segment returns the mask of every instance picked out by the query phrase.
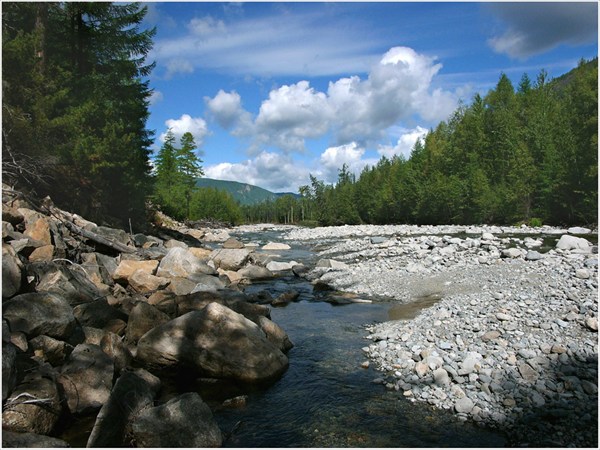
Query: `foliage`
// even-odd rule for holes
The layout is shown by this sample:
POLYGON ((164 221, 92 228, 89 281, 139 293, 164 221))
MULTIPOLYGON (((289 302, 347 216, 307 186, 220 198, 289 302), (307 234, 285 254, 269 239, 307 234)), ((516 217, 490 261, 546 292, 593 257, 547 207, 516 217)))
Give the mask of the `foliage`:
POLYGON ((408 160, 398 157, 390 159, 384 157, 373 167, 365 167, 357 180, 343 165, 336 185, 328 185, 312 176, 310 185, 299 188, 300 198, 285 205, 270 202, 245 210, 248 221, 290 221, 289 212, 301 210, 302 216, 295 215, 292 220, 316 220, 322 225, 366 223, 383 224, 389 223, 452 224, 493 223, 503 224, 528 223, 532 225, 597 223, 598 97, 598 77, 597 58, 589 62, 582 61, 576 69, 554 81, 549 81, 546 71, 541 71, 534 83, 524 74, 516 90, 507 76, 502 73, 496 86, 485 96, 476 95, 470 105, 461 105, 447 122, 442 122, 421 141, 417 141, 408 160))
POLYGON ((236 225, 242 223, 242 212, 238 204, 229 193, 215 188, 200 188, 195 191, 191 201, 191 210, 190 217, 192 220, 205 219, 215 219, 223 222, 227 222, 236 225))
POLYGON ((146 79, 153 67, 144 61, 151 48, 154 30, 141 30, 140 25, 148 9, 139 3, 38 3, 6 2, 2 7, 3 95, 3 154, 18 166, 35 160, 37 177, 31 177, 25 172, 14 174, 3 172, 9 181, 35 190, 40 195, 50 195, 57 204, 97 220, 126 223, 129 218, 136 222, 143 220, 145 199, 151 188, 149 155, 152 133, 145 128, 148 111, 148 99, 151 93, 146 79))

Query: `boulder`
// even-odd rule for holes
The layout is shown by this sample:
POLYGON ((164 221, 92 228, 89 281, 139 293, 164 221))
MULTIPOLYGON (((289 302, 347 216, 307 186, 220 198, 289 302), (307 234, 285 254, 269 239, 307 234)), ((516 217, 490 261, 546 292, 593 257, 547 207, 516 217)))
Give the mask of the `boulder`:
POLYGON ((159 277, 150 274, 141 269, 137 269, 128 279, 129 284, 136 292, 143 293, 147 293, 162 289, 169 285, 171 281, 169 278, 159 277))
POLYGON ((120 373, 131 366, 133 362, 133 357, 130 350, 127 347, 120 336, 111 332, 105 332, 104 336, 100 340, 99 345, 103 352, 113 360, 114 368, 115 373, 120 373))
POLYGON ((2 220, 7 222, 14 226, 19 224, 24 221, 24 216, 15 208, 9 205, 3 204, 2 207, 2 220))
POLYGON ((198 258, 202 260, 208 260, 212 251, 211 249, 202 248, 196 247, 190 247, 189 246, 188 251, 198 258))
POLYGON ((536 261, 544 258, 544 255, 536 251, 531 250, 529 251, 528 251, 525 257, 526 260, 529 261, 536 261))
POLYGON ((200 311, 193 311, 155 328, 146 333, 138 342, 137 358, 140 362, 153 366, 178 366, 184 368, 190 368, 205 376, 238 380, 248 382, 256 382, 274 378, 284 372, 288 365, 288 359, 280 350, 267 339, 263 331, 253 322, 225 306, 213 302, 200 311))
POLYGON ((332 259, 321 259, 317 262, 316 267, 325 268, 330 268, 335 270, 339 270, 348 269, 348 265, 342 262, 337 261, 332 259))
POLYGON ((73 414, 86 414, 100 409, 107 401, 111 392, 114 373, 114 364, 112 359, 102 351, 99 346, 88 344, 79 344, 74 349, 66 363, 62 368, 58 381, 62 386, 69 410, 73 414))
POLYGON ((556 245, 556 249, 569 250, 580 250, 591 251, 591 246, 592 244, 588 241, 586 239, 568 235, 562 235, 556 245))
POLYGON ((172 292, 168 291, 159 291, 152 294, 147 300, 148 304, 149 304, 155 307, 159 310, 171 317, 175 316, 177 312, 177 305, 175 299, 177 295, 172 292))
POLYGON ((278 348, 285 353, 293 347, 294 345, 285 331, 278 325, 269 319, 261 315, 258 320, 258 324, 265 334, 268 340, 272 342, 278 348))
POLYGON ((16 360, 17 356, 17 349, 12 343, 3 341, 2 344, 2 400, 4 401, 12 392, 16 386, 17 376, 16 360))
POLYGON ((255 265, 248 265, 237 272, 242 278, 251 280, 252 281, 257 280, 270 279, 274 277, 274 274, 269 270, 267 268, 255 265))
POLYGON ((28 276, 33 276, 37 280, 36 289, 39 292, 50 292, 55 293, 63 297, 72 305, 90 302, 103 295, 90 279, 82 268, 77 266, 68 267, 59 265, 53 262, 36 262, 31 263, 27 266, 28 276))
POLYGON ((310 270, 309 268, 302 264, 297 264, 292 267, 292 272, 293 272, 295 276, 300 277, 308 273, 310 270))
POLYGON ((114 307, 109 305, 107 299, 101 299, 93 302, 81 304, 72 309, 75 317, 81 325, 96 328, 106 329, 117 320, 128 321, 128 316, 124 312, 114 307))
POLYGON ((124 447, 126 430, 131 421, 144 409, 153 406, 154 400, 160 388, 161 384, 159 379, 143 369, 123 373, 117 380, 109 397, 100 410, 88 440, 87 447, 124 447))
POLYGON ((504 249, 501 252, 502 257, 507 258, 518 258, 522 256, 523 255, 523 251, 521 249, 512 247, 514 248, 510 248, 504 249))
POLYGON ((33 251, 28 258, 30 262, 35 262, 44 261, 49 262, 53 260, 54 253, 55 249, 54 245, 49 244, 35 249, 33 251))
POLYGON ((134 244, 131 239, 129 234, 125 231, 121 229, 116 229, 108 227, 102 226, 98 226, 94 231, 99 235, 111 241, 117 242, 126 245, 131 246, 135 245, 134 244))
POLYGON ((295 261, 287 262, 274 261, 270 261, 266 266, 266 268, 272 272, 276 272, 290 270, 296 265, 299 264, 295 261))
POLYGON ((27 224, 24 234, 25 236, 37 241, 43 242, 43 245, 48 245, 52 244, 52 241, 50 231, 50 227, 47 218, 42 217, 32 222, 27 224))
POLYGON ((225 230, 218 231, 217 230, 206 233, 202 239, 206 242, 224 242, 228 240, 231 236, 230 237, 229 233, 225 230))
POLYGON ((20 294, 3 304, 3 316, 9 324, 11 331, 21 331, 31 338, 42 334, 59 339, 67 339, 75 328, 75 318, 70 305, 65 299, 58 295, 46 292, 20 294))
POLYGON ((2 426, 3 430, 26 433, 50 434, 58 420, 61 413, 61 402, 56 382, 42 370, 30 371, 25 377, 22 383, 18 385, 6 402, 3 408, 2 419, 2 426))
POLYGON ((220 447, 223 441, 221 432, 214 418, 210 409, 202 400, 199 394, 193 392, 189 392, 172 399, 163 405, 144 410, 136 417, 131 426, 133 438, 136 447, 149 447, 153 448, 170 447, 195 448, 220 447))
POLYGON ((192 311, 200 311, 213 302, 223 305, 244 316, 253 322, 258 323, 260 317, 270 317, 270 310, 267 306, 249 303, 245 294, 234 291, 225 290, 219 291, 205 291, 177 297, 175 300, 177 304, 177 315, 182 315, 192 311))
POLYGON ((4 299, 12 297, 20 291, 22 286, 23 264, 12 247, 3 243, 2 246, 2 298, 4 299))
POLYGON ((137 344, 138 340, 147 332, 153 328, 169 321, 170 320, 169 316, 150 304, 139 301, 131 311, 129 317, 127 329, 125 337, 126 342, 130 344, 137 344))
POLYGON ((33 350, 35 356, 40 358, 53 366, 58 366, 63 364, 73 349, 74 347, 63 341, 55 339, 45 335, 39 335, 29 341, 30 348, 33 350))
POLYGON ((176 295, 186 295, 194 292, 209 291, 213 291, 225 288, 225 283, 215 276, 199 274, 194 275, 194 276, 187 278, 176 277, 171 279, 171 282, 167 289, 176 295))
POLYGON ((209 266, 204 262, 195 256, 189 251, 179 247, 173 247, 161 261, 158 267, 156 275, 162 277, 169 277, 167 278, 180 277, 186 278, 191 275, 200 274, 215 275, 216 273, 214 269, 209 266))
POLYGON ((228 238, 223 244, 223 248, 226 249, 241 249, 245 248, 245 244, 240 241, 234 238, 228 238))
POLYGON ((285 292, 281 294, 271 303, 273 306, 284 305, 291 302, 296 301, 299 297, 300 293, 294 290, 290 290, 285 292))
POLYGON ((164 242, 164 247, 168 249, 178 247, 186 249, 189 248, 187 244, 181 241, 174 239, 169 239, 164 242))
POLYGON ((589 228, 579 227, 570 227, 567 231, 568 233, 573 234, 587 234, 591 233, 591 230, 589 228))
POLYGON ((70 446, 68 443, 60 439, 43 435, 32 433, 20 433, 7 430, 2 430, 2 448, 69 448, 70 446))
POLYGON ((112 276, 115 281, 122 284, 128 283, 130 277, 138 270, 150 275, 154 274, 158 268, 159 262, 154 260, 143 261, 127 260, 121 260, 112 276))
POLYGON ((236 271, 242 268, 248 260, 250 253, 250 251, 246 249, 218 249, 211 252, 210 258, 214 263, 216 267, 225 270, 229 270, 236 271))
POLYGON ((262 247, 262 250, 288 250, 292 248, 287 244, 270 242, 268 243, 262 247))

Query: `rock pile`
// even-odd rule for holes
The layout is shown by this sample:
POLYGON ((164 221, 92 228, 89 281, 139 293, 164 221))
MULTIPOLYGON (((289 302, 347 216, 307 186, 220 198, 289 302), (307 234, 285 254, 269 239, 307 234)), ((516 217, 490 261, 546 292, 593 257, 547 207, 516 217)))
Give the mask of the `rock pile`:
MULTIPOLYGON (((411 320, 390 321, 368 327, 370 344, 363 349, 369 361, 385 374, 376 381, 414 401, 427 402, 435 407, 452 410, 458 417, 510 431, 511 445, 597 447, 598 371, 598 266, 597 247, 584 237, 571 236, 570 231, 589 236, 590 229, 575 228, 568 230, 545 228, 543 234, 557 237, 552 242, 537 231, 527 236, 520 235, 522 229, 490 227, 366 227, 340 227, 337 234, 331 229, 314 232, 317 239, 334 240, 320 255, 344 260, 348 267, 316 268, 309 274, 316 281, 363 295, 381 295, 403 304, 434 293, 440 300, 411 320)), ((297 239, 304 237, 305 230, 292 230, 287 237, 297 239)))
POLYGON ((161 387, 160 377, 183 371, 202 377, 258 382, 276 379, 289 366, 285 353, 293 345, 284 331, 270 320, 270 309, 239 290, 241 284, 275 276, 239 242, 232 242, 226 230, 196 230, 175 223, 173 229, 157 228, 155 235, 135 234, 97 225, 53 206, 48 198, 39 206, 25 200, 22 195, 3 185, 2 230, 2 294, 3 300, 2 353, 3 446, 68 446, 56 437, 57 428, 72 419, 91 415, 97 418, 87 446, 121 447, 127 445, 159 447, 167 444, 186 447, 209 447, 222 445, 222 437, 210 410, 197 393, 187 393, 155 406, 161 387), (226 242, 225 248, 207 249, 204 243, 226 242))

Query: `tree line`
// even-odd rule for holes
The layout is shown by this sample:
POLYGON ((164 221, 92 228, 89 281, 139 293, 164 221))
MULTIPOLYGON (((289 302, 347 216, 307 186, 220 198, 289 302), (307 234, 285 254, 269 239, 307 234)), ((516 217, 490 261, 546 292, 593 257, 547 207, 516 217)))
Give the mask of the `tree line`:
POLYGON ((399 155, 392 158, 382 157, 374 167, 366 166, 358 178, 344 165, 339 171, 337 183, 328 185, 311 175, 310 184, 300 188, 300 199, 290 197, 278 205, 257 205, 245 213, 254 222, 266 219, 282 222, 285 215, 272 213, 278 210, 303 212, 301 217, 297 212, 295 219, 315 222, 321 225, 414 223, 419 224, 528 223, 534 225, 545 224, 597 224, 598 94, 597 58, 589 62, 581 61, 578 67, 564 76, 550 81, 545 71, 541 71, 533 83, 525 73, 516 88, 505 74, 501 75, 496 86, 484 96, 475 95, 470 105, 461 105, 448 120, 442 122, 416 143, 408 160, 399 155))

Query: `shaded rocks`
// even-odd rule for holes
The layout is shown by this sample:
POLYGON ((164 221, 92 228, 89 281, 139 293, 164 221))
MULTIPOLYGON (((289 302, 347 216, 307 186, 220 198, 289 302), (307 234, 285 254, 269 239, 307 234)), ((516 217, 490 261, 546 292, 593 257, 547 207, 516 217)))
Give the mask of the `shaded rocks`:
POLYGON ((18 293, 21 289, 23 278, 23 265, 13 248, 9 245, 3 244, 2 249, 2 295, 3 299, 12 297, 18 293))
POLYGON ((15 432, 4 429, 2 432, 2 448, 67 448, 71 446, 68 443, 60 439, 34 433, 23 433, 15 432))
POLYGON ((212 447, 221 447, 223 439, 221 432, 213 417, 210 409, 196 392, 190 392, 175 398, 162 405, 144 410, 136 417, 131 426, 132 434, 136 446, 157 448, 164 447, 201 448, 212 447))
POLYGON ((160 277, 168 277, 166 278, 181 277, 185 278, 196 274, 200 274, 215 275, 216 273, 214 269, 209 266, 203 261, 192 254, 189 250, 179 247, 175 247, 170 249, 161 261, 157 270, 156 275, 160 277))
POLYGON ((42 334, 61 339, 65 339, 69 337, 75 326, 75 318, 71 307, 65 299, 58 295, 45 292, 20 294, 3 304, 3 317, 9 324, 11 331, 21 331, 31 338, 42 334))
POLYGON ((191 312, 151 330, 139 339, 136 359, 151 366, 179 366, 193 369, 200 373, 211 377, 236 379, 241 381, 254 382, 273 378, 281 374, 288 366, 287 357, 267 339, 265 335, 255 323, 226 307, 217 303, 210 303, 203 310, 191 312))
POLYGON ((129 316, 125 338, 126 342, 133 344, 137 344, 138 340, 147 332, 153 328, 169 321, 170 319, 168 315, 149 304, 144 302, 138 302, 131 311, 129 316))
POLYGON ((127 284, 131 276, 138 271, 149 275, 153 275, 158 267, 159 263, 158 261, 150 260, 146 261, 122 260, 118 265, 112 276, 115 281, 123 284, 127 284))

